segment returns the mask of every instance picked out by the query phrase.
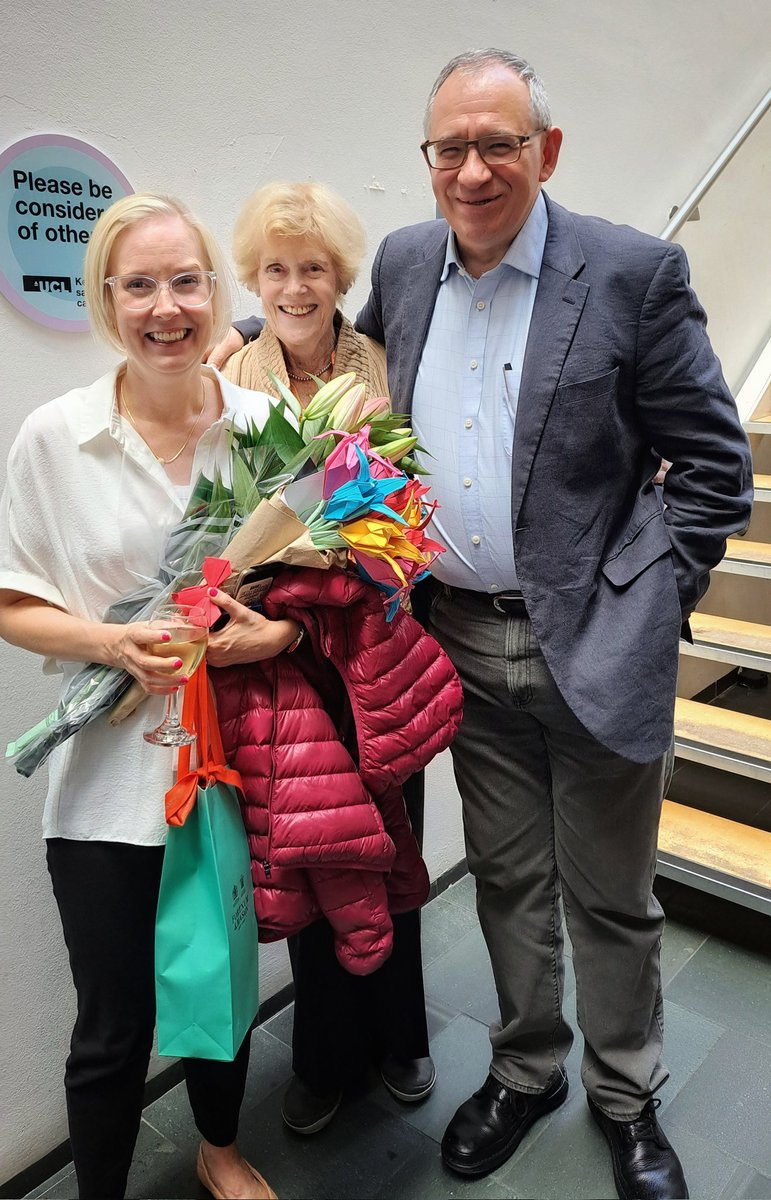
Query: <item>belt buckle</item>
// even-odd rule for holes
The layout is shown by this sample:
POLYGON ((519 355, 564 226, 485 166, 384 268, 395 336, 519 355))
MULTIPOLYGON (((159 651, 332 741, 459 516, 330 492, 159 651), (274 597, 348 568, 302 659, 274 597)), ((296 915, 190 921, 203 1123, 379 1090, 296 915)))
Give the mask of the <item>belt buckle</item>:
POLYGON ((502 593, 494 596, 493 601, 493 607, 498 611, 504 615, 507 615, 507 611, 500 602, 508 600, 515 600, 521 603, 523 602, 522 594, 516 595, 512 593, 502 593))

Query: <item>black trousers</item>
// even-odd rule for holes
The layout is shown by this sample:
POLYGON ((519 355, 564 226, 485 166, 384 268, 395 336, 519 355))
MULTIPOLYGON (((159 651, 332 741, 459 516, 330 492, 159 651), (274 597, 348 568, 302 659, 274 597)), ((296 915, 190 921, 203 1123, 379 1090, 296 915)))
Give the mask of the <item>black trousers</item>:
MULTIPOLYGON (((65 1082, 70 1138, 81 1200, 119 1200, 123 1196, 141 1118, 144 1084, 151 1050, 155 1020, 154 957, 154 927, 164 848, 56 838, 47 841, 47 861, 62 922, 77 996, 77 1015, 65 1070, 65 1082)), ((222 1147, 235 1141, 249 1058, 248 1035, 233 1063, 184 1059, 187 1090, 196 1124, 204 1139, 222 1147)))
MULTIPOLYGON (((312 1090, 324 1093, 355 1083, 365 1074, 369 1062, 390 1054, 403 1060, 428 1056, 429 1048, 423 984, 419 910, 393 916, 393 951, 386 963, 370 976, 355 976, 346 971, 335 957, 333 932, 328 922, 322 919, 288 940, 295 990, 293 1041, 293 1070, 312 1090)), ((404 788, 406 807, 417 839, 422 842, 424 780, 422 772, 408 780, 404 788)))

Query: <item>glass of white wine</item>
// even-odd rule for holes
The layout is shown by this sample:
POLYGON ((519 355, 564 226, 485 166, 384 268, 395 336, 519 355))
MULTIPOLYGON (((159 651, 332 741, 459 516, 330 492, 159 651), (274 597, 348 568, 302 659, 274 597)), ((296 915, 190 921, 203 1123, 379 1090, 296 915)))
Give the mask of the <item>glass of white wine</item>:
MULTIPOLYGON (((208 640, 208 630, 205 611, 202 606, 177 604, 166 602, 158 607, 152 615, 148 624, 160 634, 166 631, 170 636, 170 640, 150 643, 153 654, 163 657, 173 657, 182 661, 181 670, 189 679, 204 657, 208 640)), ((196 734, 182 726, 179 713, 178 695, 176 691, 167 696, 166 712, 162 723, 154 729, 144 733, 144 739, 153 745, 172 746, 182 746, 192 744, 196 739, 196 734)))

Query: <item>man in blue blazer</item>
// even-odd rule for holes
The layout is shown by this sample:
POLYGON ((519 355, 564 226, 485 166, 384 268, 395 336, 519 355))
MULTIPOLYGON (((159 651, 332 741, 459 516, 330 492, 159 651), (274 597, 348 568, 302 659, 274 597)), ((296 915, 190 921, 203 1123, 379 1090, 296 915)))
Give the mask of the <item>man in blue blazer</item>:
POLYGON ((671 763, 678 638, 731 534, 747 527, 752 494, 749 446, 706 333, 704 313, 690 288, 684 251, 637 231, 569 213, 540 190, 556 167, 563 134, 552 123, 542 83, 524 59, 495 50, 461 54, 442 70, 429 99, 423 148, 443 220, 402 229, 384 239, 374 262, 371 294, 356 326, 386 346, 391 397, 431 453, 432 488, 441 505, 433 525, 447 549, 436 564, 429 626, 457 667, 465 690, 464 724, 453 748, 469 861, 500 1003, 500 1020, 491 1027, 492 1061, 486 1082, 456 1112, 441 1143, 444 1162, 460 1175, 481 1176, 505 1162, 535 1121, 564 1102, 569 1088, 564 1066, 573 1035, 563 1016, 562 900, 573 947, 578 1017, 585 1044, 582 1070, 590 1111, 609 1142, 620 1197, 687 1197, 681 1163, 657 1123, 654 1094, 664 1081, 659 950, 664 915, 652 892, 661 801, 671 763), (661 493, 653 482, 662 457, 672 462, 661 493))
POLYGON ((386 345, 391 396, 429 450, 439 538, 449 547, 437 565, 430 627, 458 668, 465 692, 465 716, 453 752, 480 918, 492 962, 502 1014, 491 1030, 492 1062, 486 1083, 458 1109, 442 1140, 443 1161, 461 1175, 482 1175, 507 1160, 533 1122, 565 1101, 568 1085, 563 1065, 573 1037, 562 1015, 561 895, 573 946, 579 1022, 585 1041, 582 1076, 592 1114, 609 1141, 620 1197, 686 1197, 681 1165, 656 1121, 654 1093, 663 1082, 659 941, 664 917, 652 891, 661 800, 671 753, 679 633, 725 550, 725 539, 748 524, 752 490, 748 443, 705 331, 705 316, 690 288, 684 251, 628 228, 569 213, 540 191, 556 167, 562 135, 552 124, 541 82, 526 62, 501 51, 461 54, 442 70, 428 104, 424 149, 437 202, 446 219, 396 231, 380 245, 373 268, 371 294, 356 327, 386 345), (661 496, 653 482, 662 456, 671 461, 661 496))

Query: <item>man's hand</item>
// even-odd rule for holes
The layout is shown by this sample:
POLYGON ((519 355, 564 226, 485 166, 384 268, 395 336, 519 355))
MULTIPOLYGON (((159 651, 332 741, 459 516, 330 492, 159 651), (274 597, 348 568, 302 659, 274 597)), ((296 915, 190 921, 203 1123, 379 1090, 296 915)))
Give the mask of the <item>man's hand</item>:
POLYGON ((231 326, 223 339, 214 346, 207 349, 206 356, 204 360, 207 365, 211 365, 221 370, 228 358, 244 347, 244 339, 238 330, 231 326))
POLYGON ((288 619, 270 620, 228 596, 225 592, 210 588, 209 594, 214 603, 230 616, 230 620, 220 632, 210 633, 206 658, 209 665, 216 667, 224 667, 272 658, 286 649, 298 636, 301 627, 295 621, 288 619))

